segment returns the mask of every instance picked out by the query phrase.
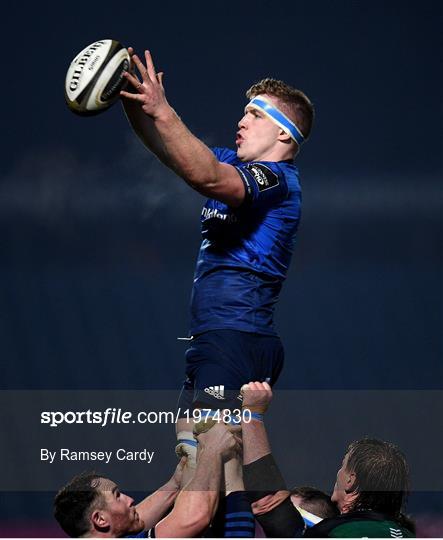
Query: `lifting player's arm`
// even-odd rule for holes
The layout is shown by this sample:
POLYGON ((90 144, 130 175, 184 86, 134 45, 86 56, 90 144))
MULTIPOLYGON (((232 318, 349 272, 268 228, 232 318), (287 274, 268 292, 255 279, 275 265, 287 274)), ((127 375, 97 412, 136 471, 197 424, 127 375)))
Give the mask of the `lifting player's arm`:
POLYGON ((172 477, 167 483, 152 494, 140 502, 136 507, 137 512, 140 518, 144 523, 146 529, 149 529, 155 526, 166 513, 173 504, 179 492, 181 485, 181 481, 186 458, 182 458, 177 467, 172 477))
POLYGON ((141 76, 141 82, 134 74, 126 73, 126 77, 137 93, 121 92, 127 116, 134 130, 147 147, 163 162, 190 185, 194 189, 205 196, 217 199, 237 208, 243 201, 245 196, 245 187, 236 169, 231 165, 219 163, 209 148, 191 133, 167 102, 162 82, 163 73, 156 74, 150 53, 145 51, 146 68, 134 53, 132 58, 141 76))
MULTIPOLYGON (((250 492, 250 497, 253 502, 252 508, 254 514, 268 537, 291 537, 300 536, 304 527, 303 519, 290 501, 286 486, 277 464, 272 456, 271 449, 263 420, 263 416, 272 398, 272 390, 268 383, 252 382, 242 387, 243 401, 242 409, 252 411, 252 418, 250 422, 242 421, 244 478, 245 489, 250 492)), ((243 419, 247 418, 242 414, 243 419)))
POLYGON ((222 471, 223 462, 238 454, 240 447, 238 439, 230 432, 224 424, 218 423, 208 431, 198 435, 199 449, 196 470, 192 480, 180 493, 170 514, 155 526, 155 537, 198 537, 210 523, 216 511, 221 487, 222 471))

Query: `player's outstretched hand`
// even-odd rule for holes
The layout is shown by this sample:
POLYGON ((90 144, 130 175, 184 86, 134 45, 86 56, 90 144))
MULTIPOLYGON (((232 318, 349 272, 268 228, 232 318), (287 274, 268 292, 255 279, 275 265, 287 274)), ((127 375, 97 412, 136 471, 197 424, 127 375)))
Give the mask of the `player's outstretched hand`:
POLYGON ((163 72, 156 73, 152 57, 149 51, 145 51, 145 57, 146 67, 142 62, 139 57, 135 54, 133 48, 129 46, 128 51, 131 58, 131 71, 123 73, 125 77, 136 92, 121 91, 119 95, 131 101, 139 103, 144 113, 153 118, 160 116, 160 114, 170 107, 166 99, 163 83, 163 72), (139 76, 137 76, 133 66, 137 69, 139 76))
POLYGON ((243 398, 243 403, 242 405, 243 409, 248 409, 253 412, 264 413, 267 409, 272 399, 272 390, 270 386, 267 382, 251 382, 242 386, 241 391, 243 398))
POLYGON ((219 453, 225 461, 230 459, 241 452, 241 438, 236 434, 232 433, 226 425, 220 422, 215 424, 208 431, 200 433, 197 437, 200 447, 202 450, 206 449, 212 452, 219 453))

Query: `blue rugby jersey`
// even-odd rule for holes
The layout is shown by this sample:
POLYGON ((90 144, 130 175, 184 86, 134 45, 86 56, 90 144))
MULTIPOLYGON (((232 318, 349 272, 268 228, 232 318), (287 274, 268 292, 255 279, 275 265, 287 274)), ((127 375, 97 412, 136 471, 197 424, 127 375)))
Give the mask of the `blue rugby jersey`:
POLYGON ((277 300, 291 260, 296 232, 300 218, 301 192, 297 169, 292 161, 272 162, 241 162, 235 151, 223 148, 213 148, 213 152, 218 160, 236 167, 245 186, 246 194, 245 200, 240 207, 235 209, 214 199, 208 199, 202 210, 201 221, 203 239, 197 260, 191 299, 191 317, 190 334, 195 335, 212 329, 232 329, 263 334, 276 335, 273 320, 274 305, 277 300))

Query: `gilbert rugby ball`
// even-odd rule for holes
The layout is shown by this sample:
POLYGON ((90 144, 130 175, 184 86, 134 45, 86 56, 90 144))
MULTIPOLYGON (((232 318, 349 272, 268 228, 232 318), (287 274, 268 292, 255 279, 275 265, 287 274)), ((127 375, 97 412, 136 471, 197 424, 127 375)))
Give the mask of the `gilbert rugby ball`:
POLYGON ((74 112, 81 115, 92 115, 97 114, 105 110, 118 100, 120 91, 125 87, 127 81, 123 76, 123 72, 130 69, 130 59, 128 51, 116 40, 106 39, 92 43, 81 51, 70 64, 65 81, 65 97, 68 107, 74 112))

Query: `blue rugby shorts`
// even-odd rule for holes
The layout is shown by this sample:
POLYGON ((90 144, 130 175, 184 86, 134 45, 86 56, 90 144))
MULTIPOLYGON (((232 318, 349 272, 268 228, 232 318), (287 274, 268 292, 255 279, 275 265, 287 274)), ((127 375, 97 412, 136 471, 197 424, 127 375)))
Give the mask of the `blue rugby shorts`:
POLYGON ((279 337, 245 332, 227 329, 207 331, 193 338, 185 354, 186 364, 186 376, 179 399, 180 417, 184 417, 184 411, 196 408, 227 409, 236 409, 241 408, 240 389, 242 385, 252 381, 269 382, 271 386, 276 382, 283 367, 284 359, 284 350, 279 337))

